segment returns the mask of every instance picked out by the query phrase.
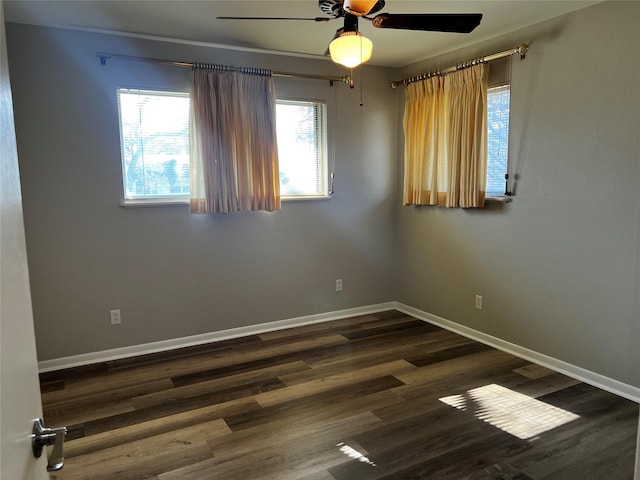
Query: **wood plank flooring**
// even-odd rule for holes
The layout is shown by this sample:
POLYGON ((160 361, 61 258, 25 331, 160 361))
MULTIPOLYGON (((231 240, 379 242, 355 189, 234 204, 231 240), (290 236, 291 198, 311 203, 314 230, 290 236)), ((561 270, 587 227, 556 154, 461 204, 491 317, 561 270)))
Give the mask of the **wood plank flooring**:
POLYGON ((368 315, 40 375, 45 422, 49 426, 68 426, 64 469, 51 475, 52 480, 92 479, 218 480, 330 480, 465 479, 540 480, 633 479, 638 405, 555 372, 394 311, 368 315))

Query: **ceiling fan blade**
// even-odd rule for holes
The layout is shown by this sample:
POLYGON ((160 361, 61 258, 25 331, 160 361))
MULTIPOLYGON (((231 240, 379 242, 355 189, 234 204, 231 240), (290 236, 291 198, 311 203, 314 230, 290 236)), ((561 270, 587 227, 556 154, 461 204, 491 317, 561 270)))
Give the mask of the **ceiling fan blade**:
POLYGON ((220 16, 215 19, 228 20, 285 20, 306 21, 323 22, 327 22, 334 19, 334 17, 317 17, 313 18, 291 17, 246 17, 224 16, 220 16))
POLYGON ((381 28, 401 29, 444 32, 461 33, 470 33, 479 25, 482 18, 482 14, 394 14, 382 13, 371 19, 374 27, 381 28))

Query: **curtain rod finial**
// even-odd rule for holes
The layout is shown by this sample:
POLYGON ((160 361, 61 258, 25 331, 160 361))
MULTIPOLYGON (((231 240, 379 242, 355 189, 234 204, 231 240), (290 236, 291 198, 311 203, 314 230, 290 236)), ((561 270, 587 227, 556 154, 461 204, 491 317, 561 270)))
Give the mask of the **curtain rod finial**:
POLYGON ((528 44, 524 43, 520 45, 519 45, 516 50, 520 55, 520 59, 523 60, 526 56, 527 52, 529 51, 529 47, 528 44))

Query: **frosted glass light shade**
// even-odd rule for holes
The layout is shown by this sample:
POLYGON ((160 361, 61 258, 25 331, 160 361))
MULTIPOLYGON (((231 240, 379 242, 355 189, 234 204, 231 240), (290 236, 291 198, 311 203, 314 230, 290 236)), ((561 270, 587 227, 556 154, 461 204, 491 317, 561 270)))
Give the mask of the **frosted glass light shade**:
POLYGON ((358 32, 343 32, 340 36, 336 38, 330 43, 329 48, 331 59, 335 62, 343 65, 348 68, 354 68, 361 64, 366 62, 371 58, 373 46, 372 41, 363 36, 358 32))

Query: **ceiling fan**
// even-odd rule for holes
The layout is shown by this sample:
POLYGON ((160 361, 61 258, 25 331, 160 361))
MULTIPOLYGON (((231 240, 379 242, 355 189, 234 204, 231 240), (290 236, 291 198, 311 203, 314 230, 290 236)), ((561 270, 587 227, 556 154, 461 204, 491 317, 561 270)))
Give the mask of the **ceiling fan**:
POLYGON ((238 17, 222 16, 216 18, 226 20, 301 20, 319 22, 325 22, 344 17, 344 26, 338 29, 334 37, 330 43, 328 52, 334 62, 339 63, 349 68, 354 68, 370 59, 373 46, 371 40, 363 36, 358 29, 358 19, 362 18, 371 22, 374 27, 380 28, 459 33, 470 33, 479 25, 483 15, 478 13, 468 14, 399 14, 381 13, 375 16, 371 17, 385 7, 385 0, 318 0, 318 7, 327 17, 304 18, 296 17, 238 17))

